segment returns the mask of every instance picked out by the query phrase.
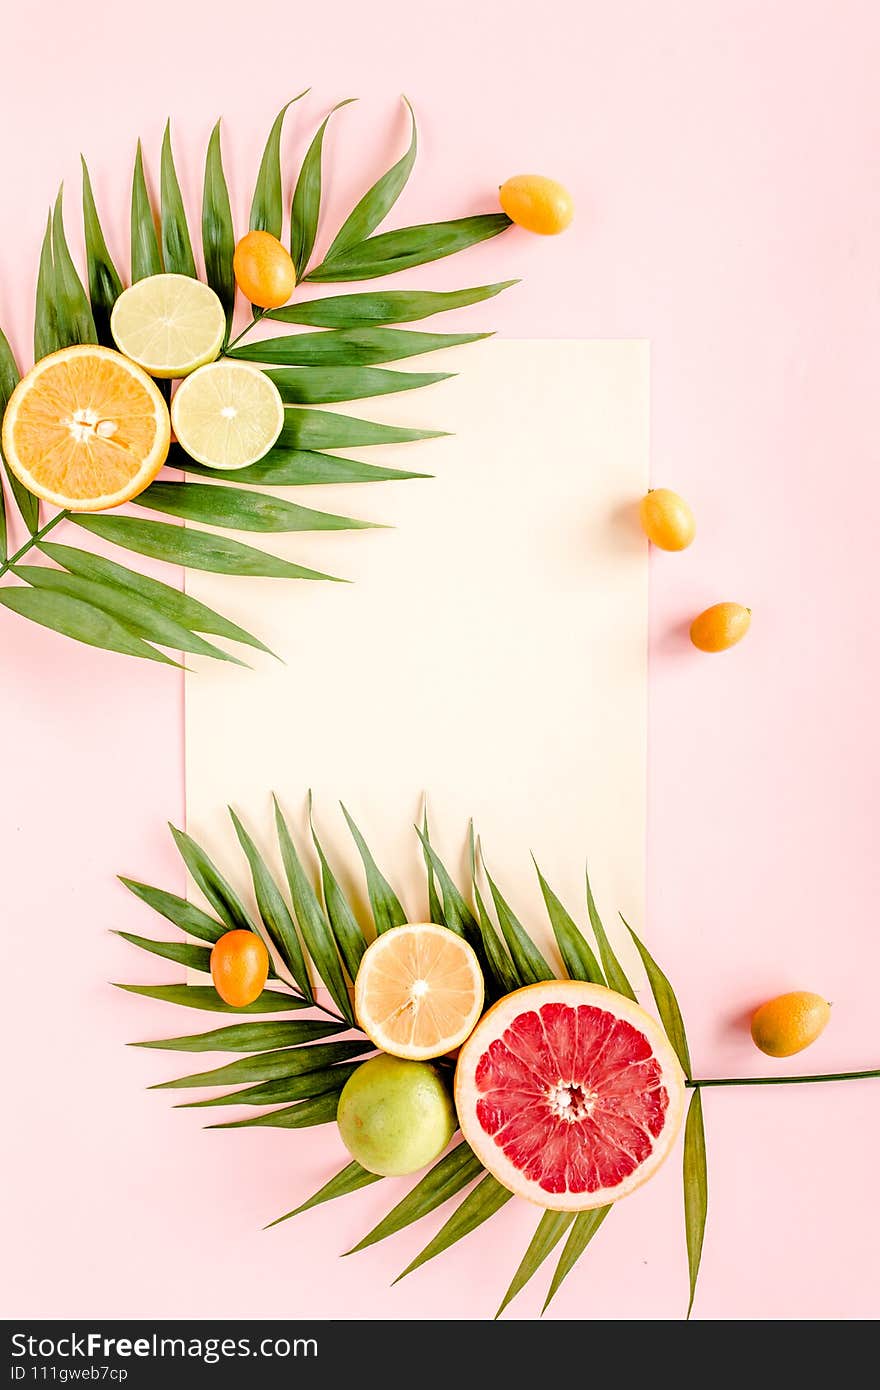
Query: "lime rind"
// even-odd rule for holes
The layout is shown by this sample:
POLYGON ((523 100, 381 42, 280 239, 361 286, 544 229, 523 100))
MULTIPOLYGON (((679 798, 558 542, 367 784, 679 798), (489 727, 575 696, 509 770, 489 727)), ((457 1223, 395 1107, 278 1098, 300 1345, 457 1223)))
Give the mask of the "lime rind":
POLYGON ((263 371, 247 363, 224 361, 210 364, 199 369, 182 382, 172 401, 171 419, 178 442, 194 461, 211 468, 232 471, 249 466, 265 456, 276 442, 284 423, 284 406, 278 389, 263 371))
POLYGON ((216 359, 221 349, 226 331, 225 313, 218 296, 209 286, 188 276, 173 274, 161 274, 139 280, 119 296, 111 315, 111 332, 119 350, 153 376, 163 379, 184 377, 216 359))

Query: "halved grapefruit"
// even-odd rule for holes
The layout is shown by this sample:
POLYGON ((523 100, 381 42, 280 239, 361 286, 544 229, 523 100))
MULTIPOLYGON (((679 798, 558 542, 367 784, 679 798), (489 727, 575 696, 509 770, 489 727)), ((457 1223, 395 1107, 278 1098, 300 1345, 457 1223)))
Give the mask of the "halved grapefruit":
POLYGON ((461 1050, 455 1077, 455 1099, 462 1134, 482 1163, 505 1187, 547 1209, 578 1210, 603 1206, 628 1194, 654 1173, 672 1147, 680 1125, 684 1103, 684 1077, 678 1059, 659 1024, 633 1001, 604 987, 575 981, 553 981, 525 987, 504 998, 485 1014, 461 1050))

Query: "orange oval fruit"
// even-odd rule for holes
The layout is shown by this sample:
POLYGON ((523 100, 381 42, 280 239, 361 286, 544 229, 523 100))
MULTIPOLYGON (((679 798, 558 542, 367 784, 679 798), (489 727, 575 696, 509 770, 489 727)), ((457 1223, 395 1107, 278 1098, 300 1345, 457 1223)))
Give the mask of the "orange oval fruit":
POLYGON ((252 931, 240 929, 227 932, 218 939, 211 952, 210 963, 212 979, 217 992, 226 1003, 234 1007, 245 1007, 258 998, 266 983, 269 967, 269 954, 262 940, 252 931))
POLYGON ((829 1020, 831 1006, 822 996, 806 991, 795 991, 780 995, 766 1002, 757 1009, 751 1020, 751 1036, 756 1046, 765 1054, 774 1057, 788 1057, 803 1050, 814 1042, 824 1030, 829 1020))
POLYGON ((695 537, 696 525, 693 513, 687 502, 678 494, 666 488, 650 489, 640 503, 640 519, 643 531, 652 544, 666 551, 679 551, 688 547, 695 537))
POLYGON ((246 233, 236 245, 233 260, 234 275, 238 287, 251 303, 263 308, 276 308, 286 303, 295 288, 296 274, 291 255, 277 238, 262 229, 246 233))
POLYGON ((749 629, 751 618, 751 610, 733 602, 722 602, 709 607, 693 620, 690 630, 691 641, 699 650, 710 653, 725 651, 743 639, 749 629))
POLYGON ((562 184, 552 179, 538 175, 519 175, 508 179, 499 190, 501 208, 513 222, 527 230, 543 235, 555 235, 565 230, 571 222, 574 214, 574 205, 570 194, 562 184))

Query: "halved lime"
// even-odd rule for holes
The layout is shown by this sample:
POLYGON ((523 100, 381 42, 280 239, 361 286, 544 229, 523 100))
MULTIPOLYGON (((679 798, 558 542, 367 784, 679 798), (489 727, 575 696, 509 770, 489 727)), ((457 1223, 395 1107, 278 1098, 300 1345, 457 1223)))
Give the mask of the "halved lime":
POLYGON ((172 401, 171 416, 174 431, 181 446, 196 461, 212 468, 234 470, 255 463, 269 451, 278 437, 284 423, 284 407, 277 386, 258 368, 247 363, 226 360, 202 367, 181 383, 172 401))
POLYGON ((198 368, 213 361, 219 355, 226 329, 225 314, 219 298, 209 286, 188 276, 173 274, 159 274, 138 281, 120 295, 114 306, 111 317, 111 332, 119 350, 154 377, 171 378, 186 376, 198 368))

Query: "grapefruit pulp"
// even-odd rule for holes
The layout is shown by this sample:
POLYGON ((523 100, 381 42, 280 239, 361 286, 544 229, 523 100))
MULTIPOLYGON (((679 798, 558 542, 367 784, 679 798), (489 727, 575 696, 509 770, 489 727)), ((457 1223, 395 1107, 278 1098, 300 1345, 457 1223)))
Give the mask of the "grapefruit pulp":
POLYGON ((602 1206, 628 1194, 655 1172, 672 1146, 680 1126, 684 1103, 684 1075, 674 1051, 659 1024, 636 1003, 604 987, 576 981, 554 981, 532 985, 505 997, 486 1013, 461 1050, 455 1078, 455 1099, 462 1134, 486 1169, 507 1188, 547 1209, 578 1210, 602 1206))

